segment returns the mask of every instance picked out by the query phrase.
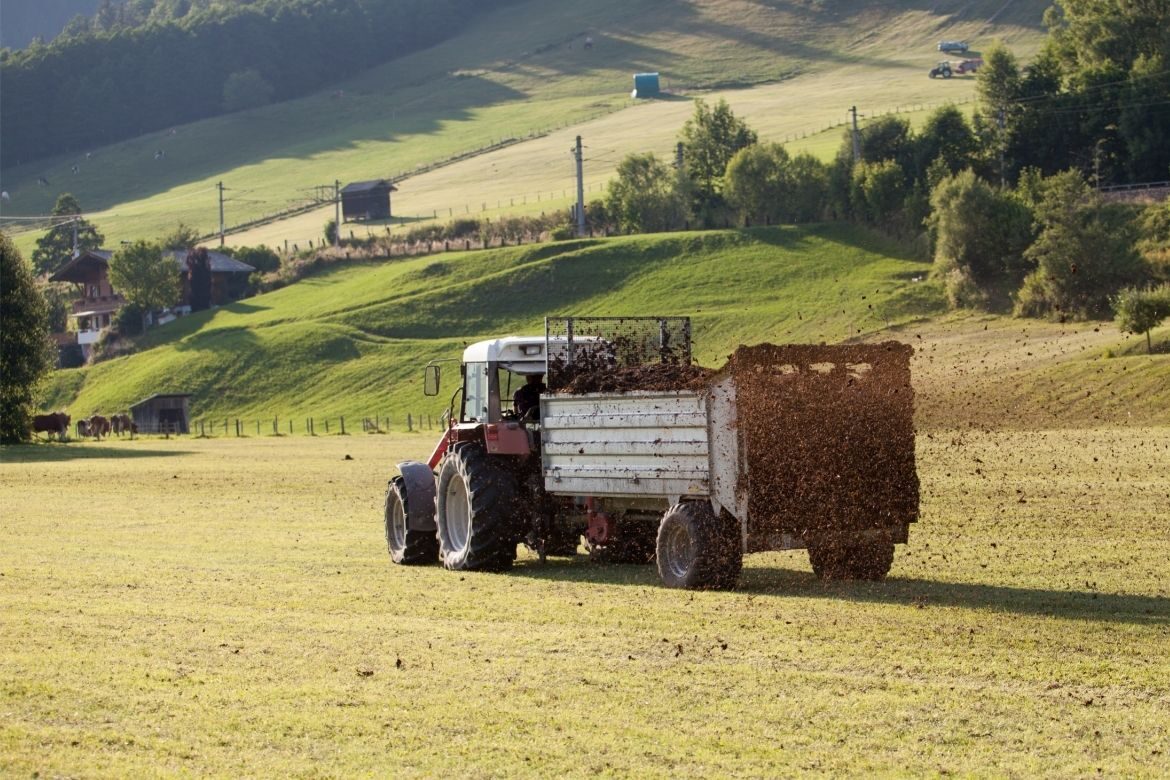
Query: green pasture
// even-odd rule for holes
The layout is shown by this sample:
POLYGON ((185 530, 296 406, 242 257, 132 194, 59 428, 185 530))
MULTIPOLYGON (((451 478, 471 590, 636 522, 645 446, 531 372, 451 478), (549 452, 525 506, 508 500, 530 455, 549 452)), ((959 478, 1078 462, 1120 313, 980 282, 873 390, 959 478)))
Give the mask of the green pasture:
POLYGON ((380 416, 422 412, 437 415, 446 407, 447 397, 425 399, 421 394, 421 368, 430 358, 458 358, 469 341, 509 334, 540 334, 545 315, 685 314, 694 318, 699 360, 717 366, 738 343, 764 340, 835 341, 941 308, 938 290, 910 281, 925 274, 928 266, 909 258, 888 241, 856 227, 831 225, 597 239, 444 254, 347 266, 313 276, 283 289, 173 322, 154 331, 139 353, 84 368, 55 372, 48 406, 66 406, 74 416, 123 408, 155 392, 192 392, 194 413, 201 417, 305 418, 310 415, 380 416))
POLYGON ((0 774, 13 777, 248 776, 616 776, 663 777, 919 775, 1163 777, 1169 772, 1170 677, 1164 660, 1170 632, 1166 561, 1170 553, 1170 428, 1013 431, 937 430, 918 437, 923 515, 882 583, 824 583, 814 579, 802 552, 750 556, 737 591, 710 593, 663 590, 649 567, 591 565, 584 556, 541 563, 529 553, 506 575, 456 574, 436 568, 392 568, 383 545, 380 496, 395 461, 427 452, 431 435, 156 439, 41 445, 0 449, 0 623, 0 774))
MULTIPOLYGON (((670 155, 677 132, 691 111, 690 96, 726 97, 765 137, 822 154, 832 147, 851 104, 870 116, 896 110, 923 113, 926 106, 971 99, 974 80, 929 81, 924 74, 939 56, 934 47, 938 37, 1001 38, 1026 55, 1040 41, 1042 4, 1032 0, 1004 7, 994 0, 947 0, 928 11, 908 6, 879 8, 849 0, 808 7, 753 5, 726 0, 699 5, 638 0, 604 0, 586 5, 530 0, 478 22, 453 39, 298 100, 182 126, 110 146, 3 170, 4 187, 12 195, 4 216, 47 214, 59 192, 73 192, 114 246, 123 239, 157 236, 182 221, 210 234, 218 225, 217 181, 227 187, 225 209, 228 225, 243 223, 306 201, 319 185, 410 173, 418 167, 481 149, 506 138, 535 138, 507 149, 406 180, 395 201, 398 213, 411 218, 468 213, 523 213, 567 204, 574 174, 568 149, 577 133, 586 137, 588 182, 596 193, 627 152, 655 150, 670 155), (662 100, 631 104, 632 72, 659 70, 671 94, 662 100), (592 51, 582 47, 586 34, 595 39, 592 51)), ((233 239, 276 246, 317 239, 329 209, 233 239)), ((38 233, 26 230, 15 235, 21 251, 30 252, 38 233)))
MULTIPOLYGON (((451 382, 437 399, 422 396, 421 367, 432 358, 458 358, 469 342, 502 335, 542 333, 545 315, 612 316, 647 314, 693 317, 697 361, 717 368, 740 343, 832 343, 895 338, 915 345, 920 424, 936 427, 958 424, 1037 426, 1160 424, 1170 418, 1170 362, 1165 354, 1145 356, 1143 338, 1121 334, 1112 323, 1049 323, 991 315, 947 314, 939 285, 927 278, 930 267, 888 240, 853 225, 820 225, 590 239, 359 263, 327 270, 277 291, 173 322, 152 332, 136 353, 83 368, 53 372, 45 408, 66 408, 76 419, 97 412, 112 413, 156 392, 191 392, 193 417, 222 425, 225 419, 270 429, 273 419, 301 431, 307 420, 389 418, 394 429, 405 430, 407 414, 438 417, 447 406, 451 382)), ((1164 342, 1170 326, 1161 327, 1154 337, 1164 342)))

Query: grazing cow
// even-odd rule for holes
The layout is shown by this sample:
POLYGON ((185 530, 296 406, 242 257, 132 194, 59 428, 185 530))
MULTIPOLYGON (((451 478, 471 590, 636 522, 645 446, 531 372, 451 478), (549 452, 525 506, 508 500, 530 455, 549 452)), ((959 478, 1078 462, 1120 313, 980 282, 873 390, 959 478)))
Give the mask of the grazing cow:
POLYGON ((110 420, 104 416, 98 414, 94 414, 89 418, 88 425, 90 435, 99 440, 104 436, 108 437, 111 430, 110 420))
POLYGON ((46 433, 51 440, 55 434, 59 441, 64 441, 68 434, 71 419, 68 414, 61 412, 56 412, 48 414, 33 416, 33 433, 46 433))
POLYGON ((84 438, 90 435, 89 423, 88 419, 82 419, 77 421, 76 426, 77 434, 78 438, 84 438))

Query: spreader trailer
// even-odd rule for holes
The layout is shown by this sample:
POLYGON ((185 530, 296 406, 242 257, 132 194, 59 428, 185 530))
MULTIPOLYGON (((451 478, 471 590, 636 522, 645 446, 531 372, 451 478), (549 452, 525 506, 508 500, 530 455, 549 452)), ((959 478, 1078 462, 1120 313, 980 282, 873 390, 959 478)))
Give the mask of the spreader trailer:
MULTIPOLYGON (((807 548, 814 571, 821 577, 882 579, 890 569, 896 543, 904 543, 918 512, 908 346, 892 342, 871 345, 739 347, 725 367, 713 374, 692 368, 689 319, 663 318, 571 318, 547 321, 545 337, 510 337, 468 346, 460 368, 461 382, 451 399, 449 425, 428 463, 402 462, 386 493, 385 524, 391 558, 398 563, 442 562, 452 570, 501 570, 513 564, 519 542, 544 555, 574 555, 583 534, 589 555, 603 561, 656 563, 663 584, 676 588, 734 588, 746 553, 807 548), (517 416, 509 407, 509 389, 536 372, 548 378, 548 389, 539 396, 539 415, 517 416)), ((427 392, 439 391, 440 368, 433 363, 427 370, 427 392)))

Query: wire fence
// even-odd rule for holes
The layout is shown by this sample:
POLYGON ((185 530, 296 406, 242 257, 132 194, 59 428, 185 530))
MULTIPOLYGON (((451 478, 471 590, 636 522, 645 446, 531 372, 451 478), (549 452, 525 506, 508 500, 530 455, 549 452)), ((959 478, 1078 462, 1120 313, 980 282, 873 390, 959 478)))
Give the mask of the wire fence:
POLYGON ((316 436, 426 432, 445 429, 446 413, 407 412, 402 414, 313 416, 304 417, 294 416, 283 417, 278 415, 261 419, 254 417, 200 417, 193 420, 188 427, 189 434, 201 438, 243 438, 253 436, 316 436))

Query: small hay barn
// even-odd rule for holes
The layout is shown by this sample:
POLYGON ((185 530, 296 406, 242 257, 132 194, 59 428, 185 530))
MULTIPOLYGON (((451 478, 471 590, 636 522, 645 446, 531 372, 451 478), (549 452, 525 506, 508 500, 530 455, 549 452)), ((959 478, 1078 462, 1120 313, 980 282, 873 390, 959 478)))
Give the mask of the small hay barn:
POLYGON ((391 193, 398 190, 389 180, 380 179, 369 181, 349 183, 341 191, 343 221, 389 219, 391 215, 391 193))
POLYGON ((162 433, 185 434, 189 433, 189 404, 190 394, 155 394, 131 406, 130 411, 134 423, 140 433, 162 433))

